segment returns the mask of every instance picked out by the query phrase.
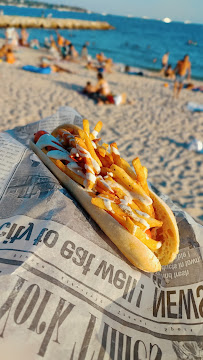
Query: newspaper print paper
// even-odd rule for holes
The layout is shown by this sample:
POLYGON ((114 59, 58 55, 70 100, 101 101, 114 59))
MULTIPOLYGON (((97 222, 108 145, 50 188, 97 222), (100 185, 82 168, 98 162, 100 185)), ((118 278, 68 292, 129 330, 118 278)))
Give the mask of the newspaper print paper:
POLYGON ((29 140, 38 129, 50 131, 60 124, 67 122, 81 125, 81 116, 72 108, 61 108, 55 115, 35 123, 0 134, 0 280, 1 284, 0 309, 0 359, 5 360, 43 359, 56 360, 102 360, 108 359, 117 360, 146 359, 150 360, 203 359, 203 340, 202 227, 187 214, 178 208, 164 195, 160 194, 172 209, 176 217, 180 233, 181 243, 180 253, 175 261, 155 274, 146 274, 131 266, 82 208, 29 148, 29 140))

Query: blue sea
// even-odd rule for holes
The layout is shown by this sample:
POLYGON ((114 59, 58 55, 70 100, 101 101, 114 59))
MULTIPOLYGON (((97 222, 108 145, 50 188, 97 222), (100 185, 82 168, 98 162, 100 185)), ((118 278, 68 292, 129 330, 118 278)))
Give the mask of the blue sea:
MULTIPOLYGON (((95 54, 102 51, 107 57, 111 57, 116 63, 121 63, 135 67, 148 69, 156 71, 160 69, 162 56, 166 51, 170 51, 169 62, 174 68, 179 59, 183 58, 184 54, 189 54, 192 65, 192 77, 203 80, 203 25, 199 24, 186 24, 179 22, 164 23, 163 21, 138 18, 132 18, 121 16, 96 14, 96 13, 88 14, 84 13, 60 11, 51 9, 40 9, 9 6, 0 6, 0 10, 3 10, 5 15, 32 16, 37 17, 51 15, 57 18, 73 18, 87 20, 91 20, 106 21, 115 27, 115 30, 104 31, 86 30, 59 30, 60 34, 71 41, 79 52, 86 41, 90 44, 88 50, 90 55, 95 56, 95 54), (192 40, 195 45, 188 45, 188 40, 192 40), (153 62, 154 58, 158 61, 153 62)), ((57 36, 54 30, 34 29, 29 29, 29 40, 36 38, 43 44, 44 38, 51 35, 57 36)), ((4 37, 4 30, 0 28, 0 37, 4 37)))

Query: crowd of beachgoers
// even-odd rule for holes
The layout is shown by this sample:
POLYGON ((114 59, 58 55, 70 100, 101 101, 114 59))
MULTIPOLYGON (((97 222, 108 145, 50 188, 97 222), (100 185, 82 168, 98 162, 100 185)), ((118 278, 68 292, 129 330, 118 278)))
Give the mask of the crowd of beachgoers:
MULTIPOLYGON (((45 36, 43 47, 48 50, 46 56, 40 57, 38 66, 39 70, 35 67, 24 67, 24 70, 39 72, 39 73, 64 72, 71 73, 71 70, 65 68, 59 64, 61 61, 68 62, 82 63, 89 70, 97 72, 97 82, 94 86, 89 80, 84 87, 83 93, 92 99, 99 105, 106 104, 114 104, 119 105, 127 102, 131 103, 131 101, 127 99, 126 93, 117 94, 113 94, 108 83, 105 78, 105 74, 112 73, 115 69, 114 64, 112 59, 105 56, 104 53, 97 53, 94 60, 88 52, 89 41, 88 41, 83 45, 80 55, 74 45, 70 40, 65 38, 56 30, 55 38, 52 34, 49 38, 45 36)), ((178 61, 176 66, 173 70, 169 62, 169 52, 166 52, 162 58, 162 67, 160 70, 159 76, 163 77, 169 80, 174 80, 174 85, 173 89, 174 97, 178 97, 184 85, 187 89, 194 89, 194 84, 190 82, 191 76, 191 64, 189 59, 189 55, 185 55, 183 59, 178 61), (187 78, 188 84, 183 84, 187 78)), ((15 28, 7 28, 5 31, 5 42, 0 49, 0 59, 5 61, 10 64, 14 64, 17 59, 16 53, 19 47, 29 47, 33 49, 40 50, 40 45, 38 39, 33 39, 29 42, 29 33, 25 28, 21 28, 20 35, 15 28)), ((129 75, 134 75, 143 76, 143 71, 131 71, 129 66, 125 65, 123 71, 129 75)), ((168 86, 167 82, 164 86, 168 86)))

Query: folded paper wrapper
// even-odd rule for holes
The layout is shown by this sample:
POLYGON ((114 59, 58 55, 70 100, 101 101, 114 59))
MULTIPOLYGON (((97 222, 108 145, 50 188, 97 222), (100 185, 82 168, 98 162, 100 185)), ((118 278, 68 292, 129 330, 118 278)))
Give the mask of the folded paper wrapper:
MULTIPOLYGON (((81 125, 82 117, 74 110, 67 107, 59 110, 56 114, 39 122, 16 128, 0 134, 0 148, 2 157, 8 161, 0 160, 1 175, 0 182, 0 255, 1 276, 0 323, 1 333, 0 350, 5 359, 22 359, 43 357, 43 359, 67 358, 88 359, 122 358, 146 358, 167 359, 203 358, 202 333, 202 309, 201 305, 202 293, 202 227, 198 224, 185 212, 173 204, 166 195, 157 193, 172 209, 176 218, 180 235, 180 253, 173 263, 168 266, 163 266, 161 271, 154 274, 145 273, 132 266, 120 253, 108 238, 93 221, 98 211, 102 219, 106 214, 95 207, 90 218, 74 199, 82 190, 77 184, 70 180, 73 196, 64 188, 50 171, 29 148, 29 143, 35 132, 41 129, 51 132, 55 127, 66 122, 81 125)), ((85 201, 83 207, 89 207, 85 201)), ((64 178, 59 178, 62 184, 64 178)))

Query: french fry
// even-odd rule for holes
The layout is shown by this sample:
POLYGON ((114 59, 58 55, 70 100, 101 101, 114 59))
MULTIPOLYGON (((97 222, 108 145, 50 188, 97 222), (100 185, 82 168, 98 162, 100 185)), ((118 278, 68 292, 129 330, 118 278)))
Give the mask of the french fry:
POLYGON ((97 148, 97 152, 103 157, 105 157, 107 150, 104 148, 106 147, 100 146, 98 144, 97 148))
POLYGON ((136 174, 134 172, 131 168, 127 161, 124 159, 120 157, 120 159, 117 159, 115 163, 117 165, 126 171, 126 172, 132 179, 137 180, 136 174))
POLYGON ((115 142, 110 144, 111 149, 111 153, 113 158, 114 163, 125 170, 128 175, 132 177, 131 178, 135 180, 137 179, 136 175, 132 169, 131 168, 127 161, 120 157, 120 154, 118 150, 117 144, 115 142))
POLYGON ((151 250, 154 252, 154 251, 158 250, 161 246, 161 242, 159 241, 154 240, 148 237, 145 232, 141 230, 138 226, 135 227, 133 235, 134 235, 141 241, 151 250))
POLYGON ((143 170, 146 180, 148 176, 148 170, 145 166, 141 167, 143 168, 143 170))
POLYGON ((87 149, 94 160, 98 163, 101 168, 102 164, 100 160, 96 154, 94 148, 90 139, 88 136, 83 130, 79 129, 78 132, 79 132, 79 136, 80 136, 83 141, 84 139, 87 149))
POLYGON ((107 143, 104 143, 103 142, 102 147, 106 148, 107 151, 109 146, 107 143))
POLYGON ((142 187, 128 175, 125 171, 125 170, 114 164, 112 164, 110 168, 113 173, 115 178, 121 181, 129 191, 134 192, 141 196, 141 197, 146 198, 146 194, 142 187))
POLYGON ((107 153, 105 157, 102 157, 97 150, 96 148, 96 153, 98 157, 102 164, 102 166, 109 168, 111 168, 109 167, 113 164, 113 160, 109 155, 111 154, 107 155, 107 153))
POLYGON ((114 163, 116 163, 117 159, 120 159, 120 154, 118 150, 118 148, 116 142, 114 142, 110 144, 111 152, 113 159, 114 163))
POLYGON ((89 121, 87 119, 83 119, 83 129, 85 133, 89 136, 90 132, 89 127, 89 121))
POLYGON ((110 185, 101 177, 97 177, 97 179, 96 184, 105 191, 107 191, 111 193, 114 193, 114 191, 112 190, 110 185))
POLYGON ((107 173, 111 172, 110 168, 103 166, 102 167, 100 173, 100 175, 104 177, 105 176, 107 176, 107 173))
POLYGON ((100 132, 103 125, 101 121, 99 121, 96 125, 93 131, 90 135, 90 140, 92 140, 96 138, 99 132, 100 132))
MULTIPOLYGON (((84 164, 86 175, 87 189, 91 190, 93 188, 95 181, 92 180, 96 180, 94 169, 91 158, 86 156, 83 157, 84 163, 84 164)), ((85 144, 81 138, 77 137, 75 137, 76 147, 77 149, 77 146, 84 149, 84 155, 86 150, 87 152, 87 148, 85 144)), ((82 151, 80 148, 80 153, 82 153, 82 151)))
POLYGON ((142 166, 139 158, 137 156, 132 162, 134 168, 137 176, 137 179, 140 183, 142 187, 146 193, 148 195, 149 195, 149 191, 147 183, 146 173, 146 169, 145 171, 142 166))

